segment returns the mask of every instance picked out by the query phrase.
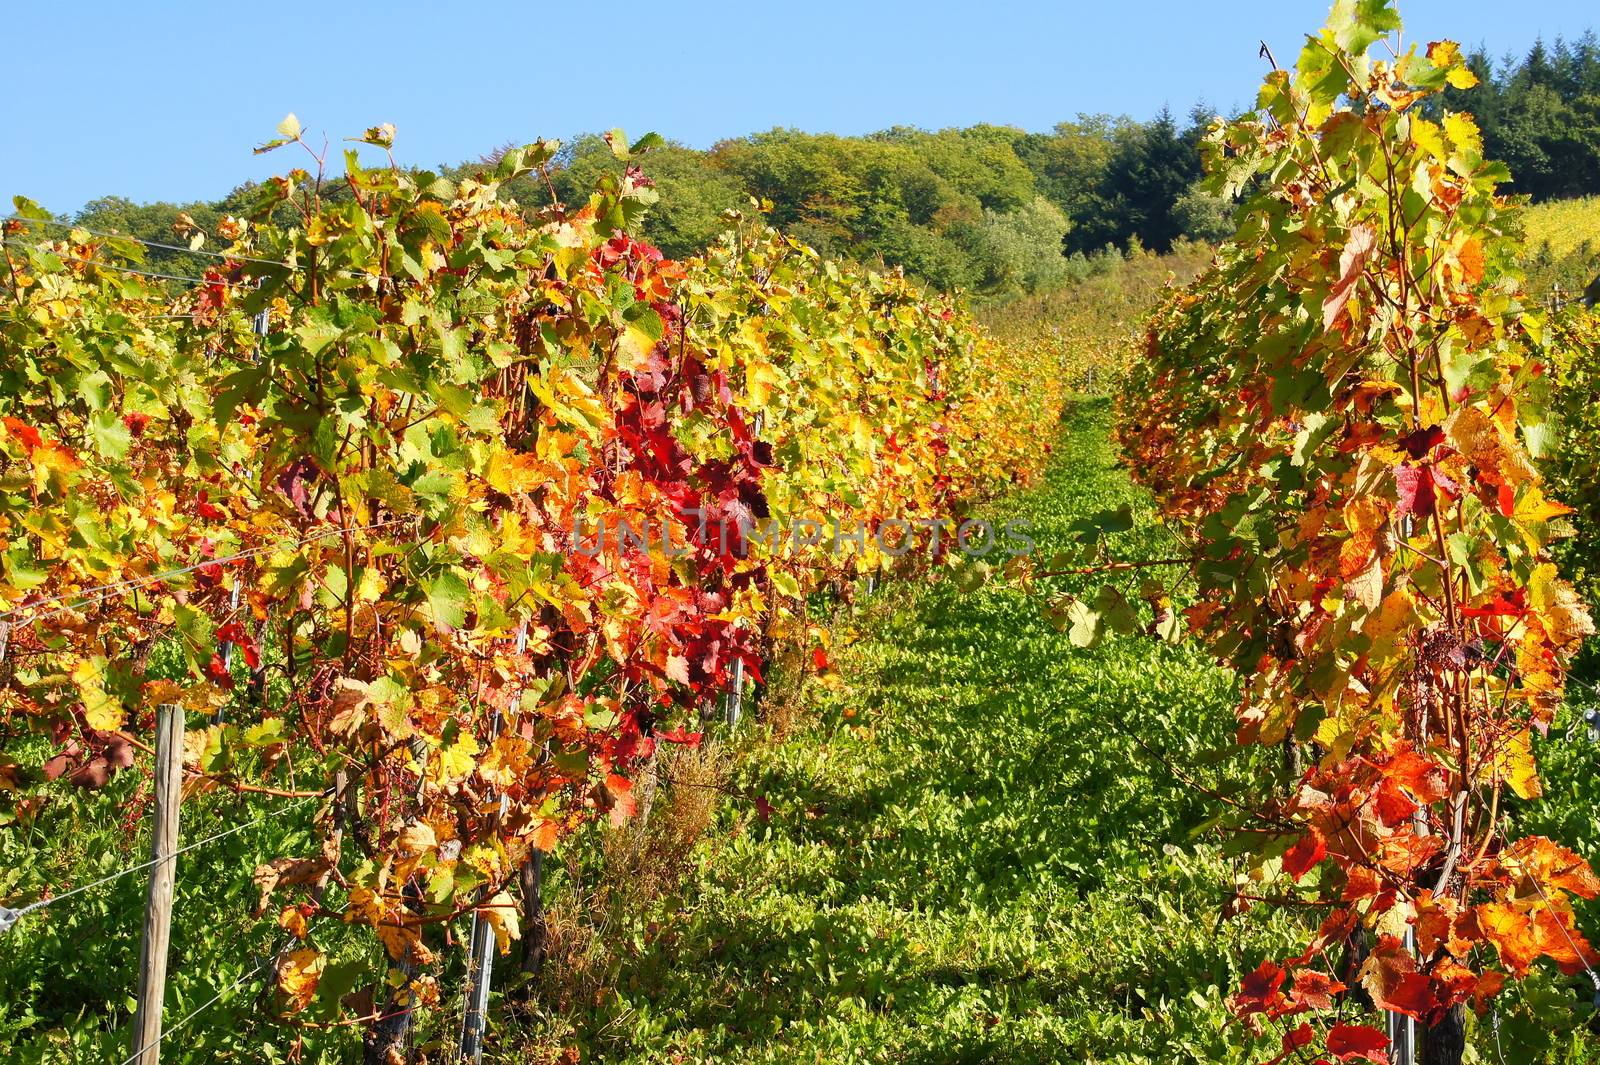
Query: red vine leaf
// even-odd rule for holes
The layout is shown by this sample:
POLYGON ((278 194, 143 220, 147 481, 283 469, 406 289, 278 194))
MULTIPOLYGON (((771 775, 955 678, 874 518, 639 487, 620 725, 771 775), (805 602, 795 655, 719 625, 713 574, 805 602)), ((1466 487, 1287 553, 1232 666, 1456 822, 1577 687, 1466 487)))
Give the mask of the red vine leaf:
POLYGON ((1321 833, 1316 828, 1312 828, 1283 855, 1283 869, 1297 881, 1301 879, 1327 856, 1327 845, 1321 833))
POLYGON ((1379 1065, 1389 1065, 1390 1061, 1387 1051, 1388 1043, 1387 1035, 1378 1029, 1363 1025, 1348 1025, 1340 1024, 1333 1027, 1329 1032, 1327 1039, 1327 1051, 1339 1061, 1363 1060, 1379 1065))

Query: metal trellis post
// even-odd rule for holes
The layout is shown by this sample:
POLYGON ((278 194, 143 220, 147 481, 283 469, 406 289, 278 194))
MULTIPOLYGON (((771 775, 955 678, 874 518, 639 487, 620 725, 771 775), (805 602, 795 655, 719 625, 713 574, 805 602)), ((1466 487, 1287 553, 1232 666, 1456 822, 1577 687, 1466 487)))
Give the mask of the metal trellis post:
POLYGON ((744 684, 744 663, 742 659, 736 659, 734 665, 732 686, 726 697, 725 712, 725 719, 728 726, 733 727, 739 723, 742 713, 742 699, 744 684))
MULTIPOLYGON (((462 1060, 474 1063, 481 1061, 493 964, 495 936, 493 927, 480 911, 473 918, 468 957, 467 987, 460 1040, 460 1055, 462 1060)), ((525 622, 518 630, 516 649, 520 656, 527 648, 527 627, 525 622)), ((503 726, 502 716, 497 712, 491 725, 491 744, 503 726)), ((498 805, 502 818, 508 809, 508 797, 502 794, 498 805)))

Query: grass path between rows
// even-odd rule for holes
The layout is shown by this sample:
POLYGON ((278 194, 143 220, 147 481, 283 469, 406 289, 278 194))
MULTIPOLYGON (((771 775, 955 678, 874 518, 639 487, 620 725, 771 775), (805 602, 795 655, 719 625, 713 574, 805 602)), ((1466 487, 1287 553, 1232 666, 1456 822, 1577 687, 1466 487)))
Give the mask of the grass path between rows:
MULTIPOLYGON (((1191 648, 1124 639, 1081 651, 1046 621, 1040 603, 1001 581, 969 594, 943 582, 892 585, 839 626, 835 682, 808 686, 806 724, 776 744, 756 744, 736 774, 735 787, 771 802, 768 819, 733 812, 699 853, 699 867, 660 915, 660 933, 625 971, 619 1002, 593 1021, 585 1051, 596 1060, 790 1062, 1230 1062, 1247 1060, 1224 1029, 1222 1000, 1265 928, 1248 919, 1216 929, 1228 867, 1189 835, 1212 811, 1138 742, 1213 782, 1231 769, 1209 752, 1226 752, 1233 694, 1230 680, 1191 648)), ((1148 558, 1169 546, 1148 505, 1117 466, 1108 440, 1109 404, 1091 401, 1074 407, 1044 484, 989 507, 991 518, 1030 520, 1041 553, 1065 547, 1074 520, 1127 502, 1135 506, 1140 528, 1119 538, 1118 551, 1148 558)))
MULTIPOLYGON (((1002 579, 969 594, 949 580, 895 583, 836 624, 835 675, 800 692, 800 726, 775 740, 751 737, 728 790, 771 803, 765 819, 746 801, 728 801, 696 851, 688 881, 644 916, 612 995, 575 1025, 583 1060, 645 1062, 1115 1063, 1119 1065, 1237 1065, 1273 1057, 1276 1035, 1254 1042, 1229 1018, 1224 999, 1260 959, 1295 954, 1308 932, 1266 906, 1221 923, 1219 913, 1242 869, 1224 857, 1209 823, 1221 807, 1207 792, 1257 789, 1281 769, 1271 753, 1232 748, 1234 681, 1191 644, 1122 637, 1082 650, 1048 622, 1043 604, 1002 579)), ((1170 557, 1174 545, 1112 451, 1110 403, 1099 399, 1072 406, 1043 484, 994 503, 984 515, 996 523, 1025 518, 1044 556, 1067 547, 1079 519, 1129 503, 1137 525, 1113 543, 1120 559, 1170 557)), ((1576 1065, 1600 1060, 1587 982, 1540 970, 1500 998, 1498 1040, 1486 1018, 1471 1020, 1471 1063, 1576 1065)), ((1523 832, 1558 837, 1600 861, 1600 823, 1592 797, 1600 746, 1586 741, 1569 714, 1539 749, 1547 797, 1513 812, 1523 832)), ((1580 907, 1585 926, 1600 920, 1600 903, 1580 907)), ((1092 598, 1099 581, 1066 589, 1092 598)), ((1140 578, 1120 584, 1132 598, 1140 578)))

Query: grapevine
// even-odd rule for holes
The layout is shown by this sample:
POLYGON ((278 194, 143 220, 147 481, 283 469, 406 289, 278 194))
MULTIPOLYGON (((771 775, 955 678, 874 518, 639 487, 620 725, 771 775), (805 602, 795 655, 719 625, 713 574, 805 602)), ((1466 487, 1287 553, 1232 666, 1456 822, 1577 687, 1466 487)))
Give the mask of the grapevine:
MULTIPOLYGON (((759 675, 767 639, 812 640, 799 604, 817 587, 886 564, 875 530, 892 519, 945 523, 970 499, 1039 471, 1023 446, 1058 419, 1063 392, 1051 366, 994 371, 1007 358, 952 299, 928 296, 901 276, 847 269, 749 222, 700 260, 675 263, 631 235, 657 194, 634 166, 602 179, 587 204, 518 205, 503 192, 517 178, 546 176, 558 145, 544 141, 504 153, 485 172, 452 180, 398 166, 388 125, 359 138, 390 161, 367 167, 353 150, 335 179, 292 115, 262 150, 304 150, 313 162, 263 184, 255 213, 195 235, 227 249, 200 285, 180 290, 141 267, 137 244, 35 226, 47 216, 25 200, 6 227, 0 290, 0 529, 0 620, 8 626, 0 704, 0 780, 7 790, 46 795, 57 777, 91 788, 143 767, 156 706, 180 703, 192 717, 184 754, 188 794, 221 789, 304 795, 330 792, 317 853, 277 855, 254 870, 261 908, 299 942, 276 963, 276 1010, 289 1023, 314 1005, 325 1022, 343 1007, 320 998, 328 924, 369 928, 389 961, 368 980, 392 1009, 438 1003, 442 927, 470 912, 489 921, 503 951, 520 934, 513 885, 523 864, 592 819, 631 817, 635 776, 660 742, 694 742, 695 719, 730 685, 736 661, 759 675), (821 516, 870 529, 860 552, 784 551, 749 532, 776 513, 786 521, 821 516), (38 733, 52 744, 40 766, 16 760, 38 733)), ((659 139, 611 145, 627 164, 659 139)))
POLYGON ((1575 924, 1569 896, 1596 897, 1600 884, 1583 859, 1549 838, 1507 838, 1507 808, 1540 793, 1531 736, 1551 725, 1570 657, 1594 625, 1550 557, 1566 508, 1549 497, 1534 461, 1549 438, 1543 407, 1553 366, 1543 350, 1541 312, 1520 291, 1510 205, 1495 192, 1508 173, 1485 158, 1473 118, 1438 106, 1445 87, 1470 88, 1475 79, 1452 42, 1402 48, 1393 4, 1339 2, 1326 29, 1306 42, 1295 70, 1269 74, 1255 114, 1214 128, 1207 147, 1213 192, 1245 196, 1238 233, 1198 282, 1174 297, 1156 319, 1124 411, 1121 440, 1134 470, 1193 549, 1197 597, 1184 620, 1243 680, 1239 741, 1301 748, 1308 767, 1239 829, 1253 845, 1256 879, 1286 877, 1293 903, 1318 908, 1325 919, 1298 957, 1263 961, 1232 998, 1233 1011, 1257 1032, 1273 1024, 1281 1041, 1274 1061, 1297 1060, 1317 1043, 1338 1060, 1387 1061, 1384 1033, 1339 1015, 1320 1033, 1309 1017, 1332 1012, 1359 983, 1378 1007, 1420 1020, 1430 1061, 1459 1060, 1463 1006, 1481 1008, 1542 957, 1572 974, 1600 960, 1575 924))

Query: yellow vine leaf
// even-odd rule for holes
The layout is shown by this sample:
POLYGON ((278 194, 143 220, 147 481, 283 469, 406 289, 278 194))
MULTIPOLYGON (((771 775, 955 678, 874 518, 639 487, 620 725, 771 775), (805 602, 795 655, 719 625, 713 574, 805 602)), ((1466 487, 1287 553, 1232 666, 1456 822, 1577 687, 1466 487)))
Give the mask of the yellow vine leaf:
POLYGON ((292 951, 278 963, 276 987, 283 996, 289 1012, 298 1012, 308 1007, 315 996, 326 961, 321 952, 313 948, 307 947, 292 951))
POLYGON ((299 906, 293 905, 286 905, 281 909, 277 919, 278 926, 302 941, 308 936, 308 925, 305 915, 299 906))
POLYGON ((438 752, 438 779, 440 783, 449 784, 462 779, 473 771, 480 748, 477 740, 470 732, 462 731, 457 736, 455 742, 446 747, 441 747, 438 752))
POLYGON ((520 939, 520 927, 517 904, 507 892, 500 891, 480 906, 477 911, 494 932, 498 949, 501 954, 509 952, 511 940, 520 939))
POLYGON ((403 828, 399 835, 397 842, 401 853, 410 856, 420 855, 437 848, 438 842, 434 829, 425 822, 415 822, 403 828))
POLYGON ((1507 736, 1493 751, 1492 766, 1493 777, 1507 784, 1518 797, 1526 800, 1538 797, 1542 792, 1532 749, 1531 729, 1521 729, 1507 736))
POLYGON ((104 669, 93 660, 81 660, 73 668, 72 677, 79 689, 83 702, 85 719, 90 728, 103 731, 113 730, 121 727, 127 717, 121 702, 109 695, 100 682, 104 669))

